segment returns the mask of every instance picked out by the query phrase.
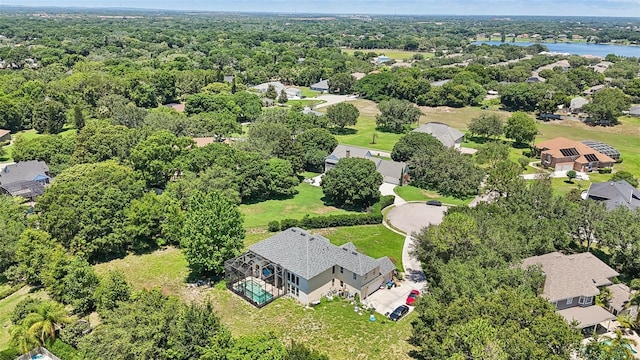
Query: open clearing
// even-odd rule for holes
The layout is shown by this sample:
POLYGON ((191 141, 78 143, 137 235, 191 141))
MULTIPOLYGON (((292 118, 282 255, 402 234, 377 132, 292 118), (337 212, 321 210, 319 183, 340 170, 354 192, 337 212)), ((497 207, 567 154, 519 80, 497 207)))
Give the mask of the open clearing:
POLYGON ((409 185, 403 186, 398 186, 394 188, 394 192, 399 196, 406 201, 420 201, 437 200, 441 201, 444 205, 466 206, 474 199, 471 197, 461 199, 449 196, 441 196, 436 192, 422 189, 409 185))
POLYGON ((244 223, 245 229, 260 228, 266 228, 270 221, 278 221, 290 218, 299 219, 303 218, 307 214, 311 216, 317 215, 340 214, 348 213, 348 211, 331 206, 327 206, 322 199, 324 195, 320 187, 310 185, 302 182, 297 188, 299 193, 290 198, 282 199, 268 200, 251 204, 244 204, 240 205, 240 210, 244 217, 244 223))
POLYGON ((400 60, 411 59, 414 54, 421 54, 425 58, 433 57, 435 55, 432 53, 416 51, 411 51, 392 49, 341 49, 341 52, 352 55, 354 52, 359 51, 365 53, 374 52, 378 54, 383 54, 391 58, 396 60, 400 60))
MULTIPOLYGON (((389 321, 379 316, 376 322, 369 322, 368 313, 358 314, 349 302, 341 300, 325 301, 314 308, 305 308, 294 300, 281 298, 261 309, 256 308, 227 290, 223 282, 218 283, 212 288, 189 288, 185 287, 188 274, 187 264, 181 251, 173 247, 149 254, 134 255, 95 266, 97 273, 103 274, 110 269, 121 269, 134 288, 139 289, 160 286, 164 294, 174 294, 190 301, 211 300, 223 323, 229 327, 234 336, 250 335, 272 332, 286 343, 292 339, 324 352, 332 359, 409 359, 408 353, 412 348, 405 340, 410 336, 412 313, 398 323, 389 321)), ((371 225, 339 228, 319 229, 310 231, 328 237, 336 246, 352 241, 359 250, 373 257, 389 255, 400 270, 404 237, 391 232, 382 225, 371 225)), ((271 236, 269 232, 251 233, 251 239, 245 240, 245 246, 271 236)))

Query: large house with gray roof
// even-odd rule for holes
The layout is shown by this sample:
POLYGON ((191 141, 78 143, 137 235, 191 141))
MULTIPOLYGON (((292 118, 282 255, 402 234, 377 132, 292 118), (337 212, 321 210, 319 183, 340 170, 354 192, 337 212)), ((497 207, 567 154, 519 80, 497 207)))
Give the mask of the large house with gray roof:
POLYGON ((464 140, 464 133, 443 123, 437 122, 430 122, 425 124, 424 124, 413 130, 415 132, 419 132, 426 133, 431 135, 441 142, 445 147, 454 148, 459 148, 464 140))
POLYGON ((625 206, 632 210, 640 208, 640 191, 632 186, 626 180, 621 180, 617 181, 613 181, 596 183, 592 183, 584 196, 588 199, 604 202, 607 210, 612 210, 620 206, 625 206))
POLYGON ((304 304, 318 302, 322 297, 331 293, 342 294, 347 297, 358 295, 361 299, 365 299, 393 277, 395 266, 388 257, 374 259, 357 251, 352 243, 336 246, 323 236, 312 234, 300 228, 290 228, 269 238, 250 246, 244 254, 225 262, 225 277, 228 288, 256 306, 261 307, 281 296, 289 296, 304 304))
POLYGON ((558 308, 558 312, 569 322, 577 322, 577 328, 581 329, 595 327, 599 324, 616 318, 612 313, 595 304, 595 297, 600 294, 600 289, 614 284, 613 279, 620 274, 590 253, 585 253, 566 255, 556 252, 532 257, 523 260, 523 267, 539 266, 545 276, 544 285, 542 295, 558 308))
POLYGON ((50 183, 49 169, 46 163, 42 161, 32 160, 7 165, 0 169, 0 194, 4 193, 13 196, 19 196, 34 201, 37 196, 42 195, 44 191, 44 187, 50 183))
POLYGON ((396 185, 403 185, 407 183, 409 179, 409 169, 407 163, 383 159, 377 157, 375 150, 368 149, 355 146, 345 145, 338 145, 330 155, 325 158, 325 172, 331 170, 341 159, 351 157, 368 159, 374 162, 376 166, 376 170, 383 176, 383 182, 396 185))

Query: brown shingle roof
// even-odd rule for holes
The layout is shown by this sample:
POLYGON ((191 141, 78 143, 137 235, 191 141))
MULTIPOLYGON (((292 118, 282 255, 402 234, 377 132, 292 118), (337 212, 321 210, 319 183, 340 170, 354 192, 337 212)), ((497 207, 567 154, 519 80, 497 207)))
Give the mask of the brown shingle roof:
POLYGON ((580 156, 575 161, 579 163, 586 163, 590 162, 583 156, 585 155, 592 154, 596 156, 600 162, 615 162, 615 160, 608 156, 599 152, 580 142, 567 139, 563 137, 559 137, 536 144, 536 147, 545 153, 550 154, 554 157, 559 158, 566 157, 562 154, 561 149, 576 149, 576 150, 580 156))
POLYGON ((546 276, 544 285, 543 296, 547 298, 552 302, 583 296, 595 296, 599 294, 599 287, 613 284, 609 279, 620 275, 618 273, 596 257, 590 253, 585 253, 570 255, 564 255, 558 252, 554 252, 543 255, 532 257, 523 260, 523 267, 539 265, 546 276))
POLYGON ((203 147, 207 145, 211 144, 215 142, 215 139, 212 137, 197 137, 192 139, 196 142, 196 147, 203 147))
POLYGON ((0 138, 4 137, 5 135, 10 134, 10 130, 0 129, 0 138))

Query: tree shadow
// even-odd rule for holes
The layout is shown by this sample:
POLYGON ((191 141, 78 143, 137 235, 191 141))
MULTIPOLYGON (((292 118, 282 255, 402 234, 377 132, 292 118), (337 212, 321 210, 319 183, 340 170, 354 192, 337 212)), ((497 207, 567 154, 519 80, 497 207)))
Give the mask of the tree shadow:
POLYGON ((566 183, 569 184, 574 184, 576 183, 572 180, 567 180, 569 179, 563 181, 566 183))
POLYGON ((330 132, 335 135, 353 135, 357 133, 359 131, 358 130, 351 128, 330 128, 330 132))
POLYGON ((367 209, 371 207, 369 206, 365 207, 359 206, 351 206, 342 204, 342 205, 333 202, 325 196, 323 196, 320 200, 322 201, 325 206, 329 206, 334 207, 348 211, 357 212, 367 212, 367 209))
POLYGON ((526 143, 520 143, 514 142, 512 146, 513 148, 520 149, 526 149, 530 148, 530 145, 526 143))
POLYGON ((384 133, 399 134, 407 133, 409 131, 405 131, 404 129, 400 131, 395 131, 395 130, 388 127, 377 126, 375 129, 376 131, 384 133))

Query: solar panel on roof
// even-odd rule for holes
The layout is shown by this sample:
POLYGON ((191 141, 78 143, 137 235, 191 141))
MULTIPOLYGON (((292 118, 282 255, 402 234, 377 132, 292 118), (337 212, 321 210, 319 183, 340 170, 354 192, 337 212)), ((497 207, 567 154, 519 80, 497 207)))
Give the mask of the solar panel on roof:
POLYGON ((582 143, 597 151, 610 157, 614 159, 620 159, 620 152, 616 149, 608 144, 592 140, 583 140, 582 143))
POLYGON ((597 157, 595 156, 597 155, 591 154, 586 154, 584 155, 586 159, 590 162, 594 162, 599 161, 597 157))
POLYGON ((575 156, 579 155, 578 151, 574 148, 563 148, 565 149, 560 149, 560 153, 561 152, 563 156, 575 156))

